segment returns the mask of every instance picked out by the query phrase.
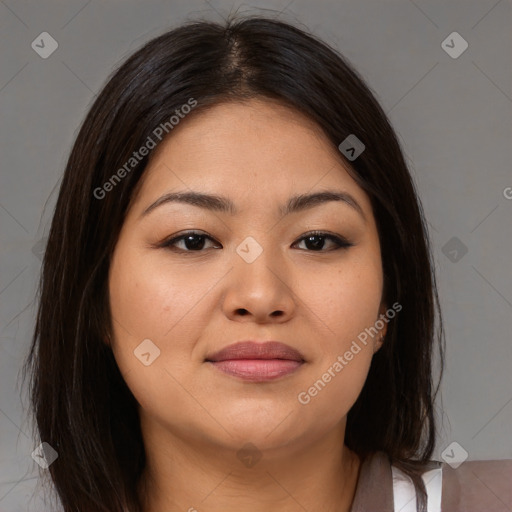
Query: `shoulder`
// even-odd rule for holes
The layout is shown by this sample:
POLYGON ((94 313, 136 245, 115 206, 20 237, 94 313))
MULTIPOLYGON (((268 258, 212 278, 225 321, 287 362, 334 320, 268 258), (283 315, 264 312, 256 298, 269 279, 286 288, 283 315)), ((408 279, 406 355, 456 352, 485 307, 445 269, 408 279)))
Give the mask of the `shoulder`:
POLYGON ((484 510, 488 512, 510 512, 512 508, 512 459, 508 460, 467 461, 455 468, 445 463, 442 464, 442 512, 480 512, 484 510))
MULTIPOLYGON (((512 458, 507 460, 467 461, 455 468, 444 462, 432 461, 426 464, 422 476, 428 494, 429 512, 439 511, 446 512, 512 512, 512 458)), ((383 452, 376 452, 363 459, 354 501, 351 512, 385 511, 396 510, 403 512, 416 509, 416 493, 410 478, 392 464, 390 457, 383 452)))

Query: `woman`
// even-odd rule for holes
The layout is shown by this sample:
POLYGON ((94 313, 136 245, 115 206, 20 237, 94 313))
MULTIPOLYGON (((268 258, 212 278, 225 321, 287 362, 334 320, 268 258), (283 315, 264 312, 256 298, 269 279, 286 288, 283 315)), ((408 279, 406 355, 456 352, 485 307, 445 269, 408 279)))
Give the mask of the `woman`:
MULTIPOLYGON (((414 509, 427 511, 426 474, 438 475, 439 465, 430 461, 435 443, 434 399, 438 386, 433 385, 431 358, 436 347, 443 361, 442 325, 424 218, 399 145, 386 116, 364 82, 340 55, 312 36, 285 23, 263 18, 248 18, 221 25, 206 22, 190 23, 153 39, 129 58, 111 77, 88 114, 74 144, 61 187, 44 260, 40 304, 32 349, 25 368, 33 374, 31 391, 39 437, 54 451, 48 470, 64 511, 290 511, 294 510, 389 511, 404 497, 392 475, 411 479, 414 509)), ((443 498, 456 511, 461 501, 443 487, 443 498)), ((442 478, 457 481, 459 473, 447 466, 442 478)), ((429 507, 437 501, 435 489, 429 491, 429 507)))

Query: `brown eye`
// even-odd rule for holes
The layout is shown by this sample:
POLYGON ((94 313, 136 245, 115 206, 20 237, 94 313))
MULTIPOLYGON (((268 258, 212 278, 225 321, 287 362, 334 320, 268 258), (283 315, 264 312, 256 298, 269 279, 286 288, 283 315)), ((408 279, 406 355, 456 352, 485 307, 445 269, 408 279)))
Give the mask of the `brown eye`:
POLYGON ((193 232, 192 231, 183 234, 177 237, 174 237, 163 242, 160 246, 172 250, 187 252, 201 252, 205 247, 207 240, 214 241, 211 237, 203 233, 193 232), (181 242, 181 247, 176 246, 181 242))
POLYGON ((336 235, 332 235, 324 232, 313 232, 308 234, 301 238, 298 242, 305 241, 306 249, 311 251, 318 252, 326 252, 334 250, 343 249, 353 246, 353 244, 349 242, 345 239, 336 235), (327 240, 334 244, 334 248, 327 250, 323 250, 325 246, 327 240))

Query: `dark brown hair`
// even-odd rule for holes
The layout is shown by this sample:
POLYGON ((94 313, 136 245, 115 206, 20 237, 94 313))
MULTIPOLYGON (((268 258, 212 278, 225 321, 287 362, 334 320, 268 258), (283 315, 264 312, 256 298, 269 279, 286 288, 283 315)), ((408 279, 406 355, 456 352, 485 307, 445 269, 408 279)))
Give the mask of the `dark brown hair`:
POLYGON ((425 510, 426 495, 421 473, 432 454, 435 443, 435 418, 433 406, 439 383, 434 391, 432 361, 434 345, 439 348, 441 375, 444 356, 442 321, 427 231, 420 203, 396 136, 385 113, 362 78, 340 54, 311 35, 287 23, 259 17, 228 20, 224 25, 208 22, 189 22, 152 40, 127 59, 109 79, 85 118, 70 154, 59 193, 44 258, 39 293, 39 306, 31 349, 24 366, 24 378, 30 374, 30 397, 38 436, 57 450, 59 457, 48 470, 65 512, 135 512, 143 510, 136 486, 146 463, 136 401, 123 379, 109 346, 103 342, 111 332, 108 287, 109 263, 131 198, 152 153, 141 159, 108 194, 99 200, 94 193, 143 145, 152 132, 192 98, 198 101, 193 113, 226 101, 243 101, 253 97, 270 98, 296 109, 317 123, 335 148, 352 133, 365 144, 365 151, 354 161, 339 157, 370 198, 379 233, 384 277, 384 299, 388 306, 398 301, 403 310, 390 322, 383 347, 374 355, 364 388, 348 415, 345 443, 363 458, 380 449, 413 479, 419 493, 419 509, 425 510))

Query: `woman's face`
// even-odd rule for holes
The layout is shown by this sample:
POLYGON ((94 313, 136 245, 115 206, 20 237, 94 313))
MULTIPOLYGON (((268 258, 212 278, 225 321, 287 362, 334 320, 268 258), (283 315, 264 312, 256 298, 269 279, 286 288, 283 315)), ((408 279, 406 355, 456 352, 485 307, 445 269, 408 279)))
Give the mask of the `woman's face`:
POLYGON ((238 449, 249 441, 261 450, 315 441, 334 429, 344 430, 346 415, 363 387, 379 335, 360 337, 364 330, 373 326, 385 308, 381 303, 383 280, 378 234, 369 198, 345 170, 340 156, 315 125, 296 112, 269 101, 254 100, 244 103, 222 104, 182 120, 154 154, 127 215, 110 265, 109 288, 113 327, 112 349, 122 374, 139 404, 143 424, 156 426, 181 440, 238 449), (223 362, 210 362, 211 355, 234 343, 249 340, 257 342, 278 341, 300 352, 303 361, 255 361, 247 355, 235 362, 233 353, 223 362), (221 208, 218 200, 186 202, 160 200, 167 194, 192 193, 222 196, 222 204, 230 202, 234 209, 221 208), (352 197, 346 200, 289 201, 293 198, 327 191, 352 197), (326 232, 335 238, 308 237, 312 231, 326 232), (193 230, 197 235, 165 244, 193 230), (339 247, 336 236, 352 245, 339 247))

